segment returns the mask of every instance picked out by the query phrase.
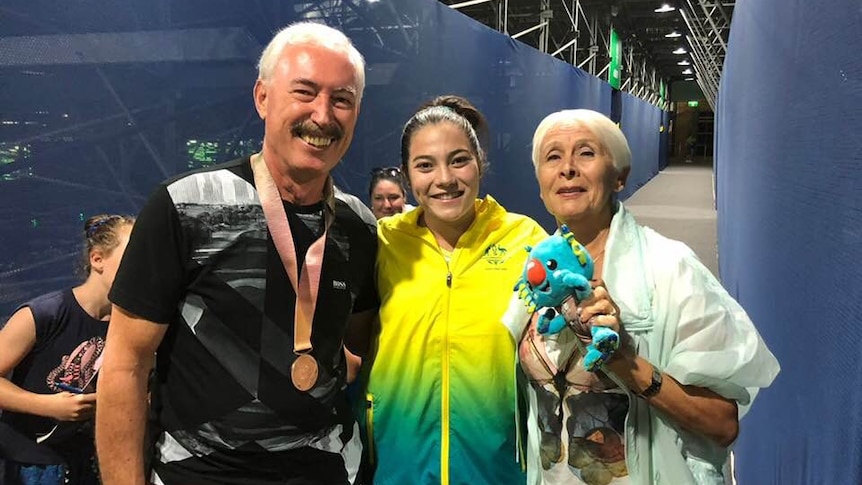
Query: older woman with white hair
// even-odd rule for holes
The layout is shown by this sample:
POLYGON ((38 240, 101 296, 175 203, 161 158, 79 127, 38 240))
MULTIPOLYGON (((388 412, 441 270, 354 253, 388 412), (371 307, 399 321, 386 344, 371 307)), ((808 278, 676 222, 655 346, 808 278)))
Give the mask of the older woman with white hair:
POLYGON ((768 387, 780 369, 745 312, 683 243, 666 238, 648 228, 639 225, 615 195, 623 189, 630 171, 631 153, 624 135, 614 122, 598 112, 580 109, 555 112, 540 122, 533 139, 533 161, 543 203, 560 224, 565 223, 594 258, 593 296, 562 312, 570 324, 556 336, 537 333, 535 316, 527 315, 522 305, 511 306, 506 322, 519 344, 519 361, 528 378, 528 483, 559 484, 723 484, 728 449, 739 433, 739 420, 751 404, 759 388, 768 387), (594 374, 582 367, 583 342, 588 341, 591 325, 608 327, 621 333, 621 348, 594 374))

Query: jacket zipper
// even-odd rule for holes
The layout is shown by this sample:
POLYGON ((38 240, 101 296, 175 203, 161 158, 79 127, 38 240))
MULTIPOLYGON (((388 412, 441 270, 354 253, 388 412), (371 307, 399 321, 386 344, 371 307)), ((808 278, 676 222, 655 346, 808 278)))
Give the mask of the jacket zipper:
MULTIPOLYGON (((448 332, 449 328, 449 312, 451 305, 451 293, 448 293, 446 303, 446 314, 443 339, 442 372, 441 409, 441 485, 449 485, 450 478, 449 473, 450 433, 450 422, 449 415, 450 411, 449 390, 450 383, 449 338, 448 332)), ((446 260, 447 271, 446 282, 447 288, 451 289, 452 280, 453 278, 450 266, 450 260, 446 260)))

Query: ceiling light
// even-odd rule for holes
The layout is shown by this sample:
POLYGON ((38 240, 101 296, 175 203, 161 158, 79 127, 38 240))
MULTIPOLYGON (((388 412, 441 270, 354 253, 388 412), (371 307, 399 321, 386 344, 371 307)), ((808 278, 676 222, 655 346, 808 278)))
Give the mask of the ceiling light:
POLYGON ((687 60, 683 60, 676 63, 679 65, 685 66, 690 65, 690 62, 687 60))
POLYGON ((687 52, 684 48, 680 47, 679 47, 671 53, 679 55, 683 54, 686 54, 687 52))
POLYGON ((681 37, 682 34, 676 31, 673 31, 673 32, 666 34, 665 37, 670 38, 676 38, 681 37))
POLYGON ((693 74, 693 71, 689 68, 688 68, 682 71, 683 76, 684 75, 689 75, 693 74))
POLYGON ((654 10, 654 12, 659 13, 663 13, 673 11, 675 10, 675 7, 670 6, 668 3, 663 3, 662 6, 654 10))
POLYGON ((683 79, 686 81, 692 81, 696 79, 693 77, 687 77, 683 79))

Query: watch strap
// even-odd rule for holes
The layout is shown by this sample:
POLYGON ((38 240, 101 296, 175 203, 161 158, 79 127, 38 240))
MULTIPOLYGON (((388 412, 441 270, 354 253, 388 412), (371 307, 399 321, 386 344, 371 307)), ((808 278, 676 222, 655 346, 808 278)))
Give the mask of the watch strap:
POLYGON ((637 396, 644 399, 648 399, 658 394, 661 388, 663 379, 660 371, 654 366, 652 366, 652 376, 650 385, 645 389, 639 393, 636 393, 637 396))

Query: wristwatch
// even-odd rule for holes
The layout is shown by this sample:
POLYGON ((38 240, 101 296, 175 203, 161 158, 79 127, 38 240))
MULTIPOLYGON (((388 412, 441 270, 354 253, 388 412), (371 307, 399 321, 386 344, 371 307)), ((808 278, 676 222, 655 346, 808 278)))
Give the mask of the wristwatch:
POLYGON ((637 396, 643 399, 648 399, 658 394, 661 388, 662 384, 662 375, 660 371, 653 366, 652 367, 652 377, 650 385, 645 389, 639 393, 636 393, 637 396))

